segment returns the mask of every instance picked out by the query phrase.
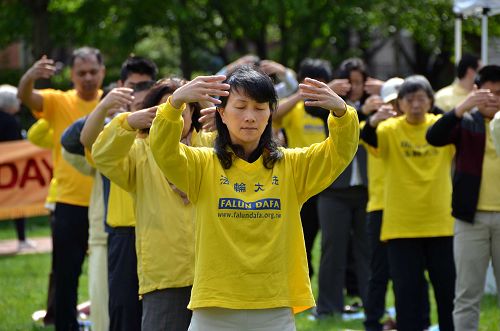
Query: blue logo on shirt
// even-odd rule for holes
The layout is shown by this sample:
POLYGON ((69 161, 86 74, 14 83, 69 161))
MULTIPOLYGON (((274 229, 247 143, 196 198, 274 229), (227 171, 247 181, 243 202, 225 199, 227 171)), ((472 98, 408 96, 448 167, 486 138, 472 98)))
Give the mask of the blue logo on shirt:
POLYGON ((243 200, 234 198, 219 198, 219 209, 225 209, 248 210, 281 210, 281 204, 280 199, 272 198, 261 199, 256 201, 251 202, 247 202, 243 200))

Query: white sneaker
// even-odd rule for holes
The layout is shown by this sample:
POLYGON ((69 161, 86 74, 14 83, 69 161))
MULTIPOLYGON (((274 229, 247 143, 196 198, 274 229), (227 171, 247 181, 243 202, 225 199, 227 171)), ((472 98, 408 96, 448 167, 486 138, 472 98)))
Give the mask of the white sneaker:
POLYGON ((31 250, 35 249, 37 245, 35 241, 29 240, 23 240, 25 241, 20 241, 18 245, 18 251, 22 251, 31 250))

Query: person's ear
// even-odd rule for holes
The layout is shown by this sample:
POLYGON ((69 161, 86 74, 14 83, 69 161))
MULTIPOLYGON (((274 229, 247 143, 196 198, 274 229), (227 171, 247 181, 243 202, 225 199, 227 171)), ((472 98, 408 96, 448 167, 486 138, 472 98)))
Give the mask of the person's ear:
POLYGON ((216 111, 218 112, 221 117, 223 123, 226 124, 225 121, 225 109, 222 107, 216 107, 216 111))

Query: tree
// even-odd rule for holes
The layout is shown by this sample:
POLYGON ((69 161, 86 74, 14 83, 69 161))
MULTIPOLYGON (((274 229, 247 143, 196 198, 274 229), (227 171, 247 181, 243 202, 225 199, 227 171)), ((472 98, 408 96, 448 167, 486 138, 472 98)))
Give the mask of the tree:
MULTIPOLYGON (((336 65, 343 59, 350 56, 360 56, 368 62, 389 40, 393 40, 399 55, 409 63, 415 73, 423 73, 434 83, 445 68, 452 68, 453 32, 454 18, 450 0, 427 0, 416 3, 411 0, 278 0, 274 1, 256 0, 172 0, 168 1, 144 0, 1 0, 0 23, 3 33, 0 37, 0 47, 21 38, 31 45, 33 56, 67 54, 63 50, 86 44, 100 48, 105 55, 108 68, 116 68, 132 50, 143 52, 142 56, 155 55, 165 68, 171 66, 169 72, 180 72, 188 79, 195 72, 213 72, 219 66, 249 52, 278 61, 295 69, 304 57, 323 57, 336 65), (401 33, 410 33, 413 39, 413 50, 403 47, 400 39, 401 33)), ((479 51, 479 20, 464 21, 465 45, 472 51, 479 51)), ((490 35, 500 34, 500 17, 490 18, 490 35)))

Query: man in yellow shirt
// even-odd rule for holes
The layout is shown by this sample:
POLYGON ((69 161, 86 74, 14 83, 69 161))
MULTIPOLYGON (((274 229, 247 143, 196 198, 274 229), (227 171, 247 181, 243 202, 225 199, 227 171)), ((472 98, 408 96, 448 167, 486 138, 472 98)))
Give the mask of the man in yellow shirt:
POLYGON ((64 91, 50 89, 40 90, 33 89, 35 81, 41 78, 50 78, 55 72, 54 61, 44 56, 38 61, 24 74, 19 83, 18 95, 22 102, 34 112, 47 120, 54 132, 53 138, 54 148, 54 176, 58 183, 56 202, 54 230, 54 265, 56 284, 55 288, 56 308, 56 315, 55 322, 56 330, 79 330, 76 315, 78 280, 87 248, 89 222, 88 217, 88 209, 90 193, 92 185, 92 178, 82 175, 62 158, 60 138, 64 130, 77 119, 90 113, 95 107, 102 93, 100 89, 105 73, 105 69, 100 51, 94 48, 82 47, 74 51, 70 60, 71 78, 75 89, 64 91))
POLYGON ((469 54, 465 54, 460 60, 457 66, 457 79, 452 84, 441 89, 435 94, 435 105, 446 112, 450 111, 457 105, 462 102, 473 89, 477 72, 480 68, 480 61, 478 57, 469 54))

